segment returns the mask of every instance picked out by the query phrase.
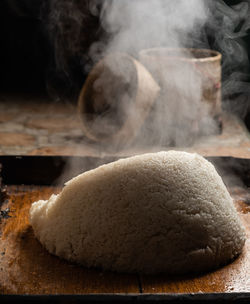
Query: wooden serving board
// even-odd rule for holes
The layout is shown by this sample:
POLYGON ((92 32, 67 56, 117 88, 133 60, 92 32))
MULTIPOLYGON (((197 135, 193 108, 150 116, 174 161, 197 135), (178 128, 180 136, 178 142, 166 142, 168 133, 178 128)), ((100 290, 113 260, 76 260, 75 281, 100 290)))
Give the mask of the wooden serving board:
POLYGON ((12 217, 2 220, 1 226, 0 249, 0 293, 5 294, 73 294, 96 293, 138 293, 138 280, 136 275, 118 274, 86 269, 76 265, 71 264, 48 253, 34 236, 32 229, 29 223, 28 216, 29 210, 31 203, 39 199, 47 199, 53 193, 57 193, 60 189, 55 187, 37 186, 13 186, 9 187, 10 199, 4 209, 10 208, 9 215, 12 217))
POLYGON ((8 186, 8 191, 10 198, 1 208, 1 214, 5 215, 9 207, 9 217, 1 217, 0 228, 0 295, 37 294, 43 295, 68 294, 74 295, 78 294, 139 294, 148 293, 156 295, 160 293, 188 294, 213 293, 246 293, 250 295, 250 217, 249 192, 236 187, 229 190, 235 199, 236 206, 247 233, 247 240, 242 254, 230 264, 212 272, 197 276, 171 277, 165 275, 157 276, 144 276, 103 272, 97 269, 89 269, 69 263, 48 253, 35 238, 28 219, 29 210, 31 203, 39 199, 46 199, 53 193, 58 193, 61 188, 49 186, 8 186))

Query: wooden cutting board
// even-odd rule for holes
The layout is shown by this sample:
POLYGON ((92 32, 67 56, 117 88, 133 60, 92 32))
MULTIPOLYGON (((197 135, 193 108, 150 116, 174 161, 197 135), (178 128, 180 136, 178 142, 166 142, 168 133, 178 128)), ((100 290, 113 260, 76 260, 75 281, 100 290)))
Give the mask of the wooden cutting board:
POLYGON ((48 253, 35 238, 28 220, 28 214, 31 203, 39 199, 46 199, 53 193, 58 193, 60 188, 48 186, 8 186, 8 192, 11 198, 1 207, 0 232, 0 294, 61 294, 124 293, 122 294, 147 293, 155 294, 162 293, 231 293, 250 293, 250 196, 248 192, 238 188, 230 189, 238 211, 247 233, 247 240, 242 254, 232 263, 215 271, 198 276, 170 277, 166 275, 154 276, 144 276, 112 273, 94 269, 89 269, 69 263, 48 253), (5 215, 9 208, 9 217, 5 215))

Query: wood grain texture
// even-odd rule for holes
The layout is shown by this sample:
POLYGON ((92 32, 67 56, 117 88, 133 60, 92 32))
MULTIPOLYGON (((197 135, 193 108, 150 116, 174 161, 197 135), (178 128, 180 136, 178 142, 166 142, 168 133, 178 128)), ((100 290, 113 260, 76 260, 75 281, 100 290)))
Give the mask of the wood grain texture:
POLYGON ((89 269, 69 263, 48 253, 36 239, 28 220, 29 209, 32 202, 41 199, 46 199, 53 193, 59 192, 60 188, 41 186, 9 186, 10 200, 2 209, 10 208, 10 218, 2 219, 0 225, 0 294, 78 294, 101 293, 183 293, 199 293, 204 292, 208 293, 219 292, 225 293, 236 292, 250 292, 250 196, 249 191, 244 191, 239 188, 231 189, 239 213, 247 232, 247 239, 243 253, 234 262, 215 271, 203 275, 192 277, 169 277, 165 275, 157 276, 141 276, 139 281, 137 275, 118 274, 94 269, 89 269))
POLYGON ((1 208, 10 208, 10 218, 2 220, 0 227, 0 294, 70 294, 105 293, 137 293, 139 292, 137 275, 119 274, 97 270, 87 269, 77 265, 71 264, 48 253, 37 240, 34 236, 33 232, 28 220, 28 214, 31 203, 39 199, 47 199, 51 194, 59 191, 61 189, 52 187, 24 186, 20 186, 16 187, 12 186, 7 188, 11 196, 8 205, 1 208))
POLYGON ((197 276, 185 276, 173 278, 166 275, 154 276, 141 276, 140 278, 143 293, 213 293, 218 292, 222 293, 239 292, 250 292, 250 203, 250 195, 249 191, 235 187, 234 189, 230 189, 231 194, 234 199, 234 202, 243 224, 246 230, 247 238, 242 254, 231 263, 212 272, 197 276))

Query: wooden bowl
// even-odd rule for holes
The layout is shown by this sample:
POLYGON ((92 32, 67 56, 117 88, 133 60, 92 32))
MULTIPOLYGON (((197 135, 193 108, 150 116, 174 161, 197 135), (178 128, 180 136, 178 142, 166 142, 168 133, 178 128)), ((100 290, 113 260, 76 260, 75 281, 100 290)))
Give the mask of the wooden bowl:
POLYGON ((122 53, 111 53, 96 64, 90 73, 80 93, 78 101, 78 110, 82 123, 83 131, 86 137, 96 142, 111 144, 118 146, 123 146, 131 143, 139 131, 150 111, 152 106, 156 99, 160 89, 158 85, 151 75, 142 64, 129 55, 122 53))

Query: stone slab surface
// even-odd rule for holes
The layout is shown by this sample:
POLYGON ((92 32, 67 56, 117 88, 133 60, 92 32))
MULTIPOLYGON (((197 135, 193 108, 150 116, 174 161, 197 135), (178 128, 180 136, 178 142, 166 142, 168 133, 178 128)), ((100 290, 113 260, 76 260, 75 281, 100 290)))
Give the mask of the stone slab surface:
POLYGON ((13 96, 6 96, 0 95, 0 155, 66 155, 89 156, 125 156, 152 151, 166 150, 171 149, 184 150, 192 152, 197 152, 205 156, 230 156, 244 158, 250 158, 250 135, 244 124, 231 114, 223 113, 223 128, 222 133, 218 135, 208 136, 198 139, 191 147, 170 147, 130 148, 114 153, 112 147, 105 149, 91 142, 85 137, 81 128, 81 122, 77 113, 77 106, 70 103, 50 101, 47 97, 13 96))

